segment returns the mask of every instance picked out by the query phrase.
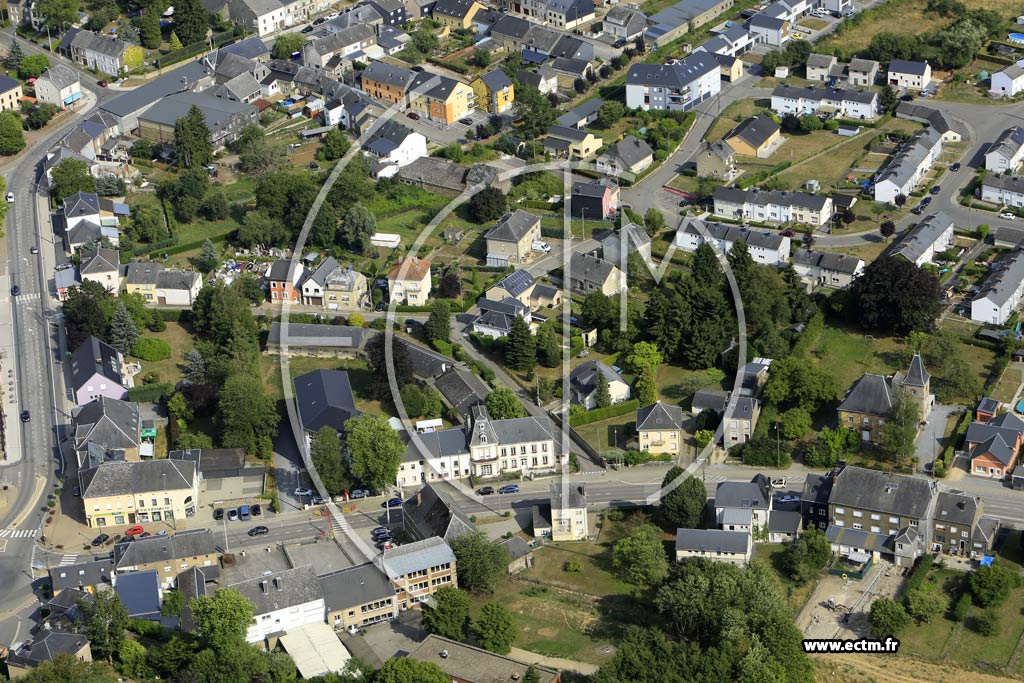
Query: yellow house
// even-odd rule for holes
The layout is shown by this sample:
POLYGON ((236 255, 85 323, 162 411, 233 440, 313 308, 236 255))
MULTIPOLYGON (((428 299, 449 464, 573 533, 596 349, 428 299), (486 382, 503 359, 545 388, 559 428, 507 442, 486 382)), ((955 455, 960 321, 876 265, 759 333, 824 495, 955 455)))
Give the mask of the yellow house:
POLYGON ((438 0, 433 9, 433 18, 444 26, 457 29, 466 29, 471 28, 475 14, 485 7, 475 0, 438 0))
POLYGON ((487 265, 506 265, 522 262, 532 253, 534 242, 541 241, 540 217, 518 208, 515 212, 505 217, 493 228, 485 234, 486 250, 487 265))
POLYGON ((131 525, 152 522, 169 522, 180 526, 187 518, 195 516, 199 494, 199 482, 195 462, 163 459, 133 462, 119 461, 104 461, 99 466, 84 470, 79 474, 80 486, 85 516, 88 526, 96 528, 131 525))
POLYGON ((544 152, 555 159, 586 160, 594 156, 603 144, 602 139, 587 131, 565 126, 553 125, 547 130, 547 135, 542 141, 544 152))
POLYGON ((683 417, 681 408, 677 406, 666 405, 659 401, 651 405, 639 408, 636 413, 636 427, 639 445, 639 449, 654 454, 678 454, 682 441, 683 417))
POLYGON ((410 109, 423 118, 447 126, 467 116, 475 109, 476 95, 474 91, 469 85, 444 76, 436 77, 438 83, 424 92, 417 92, 416 84, 413 85, 410 97, 410 109))
POLYGON ((767 116, 758 116, 744 120, 724 138, 731 148, 739 155, 761 158, 768 158, 774 150, 780 137, 780 125, 767 116))
POLYGON ((390 300, 400 305, 404 304, 417 306, 426 304, 431 291, 431 262, 410 256, 397 263, 389 270, 388 277, 390 300))
POLYGON ((486 110, 489 114, 501 114, 512 109, 514 101, 514 85, 502 69, 496 69, 479 76, 471 82, 471 86, 477 98, 477 108, 486 110))
POLYGON ((0 75, 0 110, 5 111, 12 110, 16 111, 20 110, 20 105, 23 94, 22 86, 20 82, 10 77, 4 75, 0 75))

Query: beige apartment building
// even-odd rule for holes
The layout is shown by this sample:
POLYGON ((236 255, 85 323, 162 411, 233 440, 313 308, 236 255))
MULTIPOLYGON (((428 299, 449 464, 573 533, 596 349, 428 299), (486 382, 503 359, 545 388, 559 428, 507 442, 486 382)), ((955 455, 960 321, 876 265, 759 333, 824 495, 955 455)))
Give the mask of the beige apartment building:
POLYGON ((95 528, 130 525, 152 522, 166 522, 179 526, 195 515, 199 493, 199 480, 194 462, 177 460, 159 459, 136 462, 110 461, 82 471, 79 476, 83 504, 87 525, 95 528))
POLYGON ((437 536, 385 550, 380 561, 383 569, 395 590, 395 599, 400 610, 417 606, 443 586, 457 586, 456 556, 446 542, 437 536))
POLYGON ((639 449, 654 454, 660 454, 664 453, 677 454, 680 449, 683 417, 681 407, 663 404, 659 400, 657 403, 638 409, 636 415, 636 427, 639 445, 639 449))

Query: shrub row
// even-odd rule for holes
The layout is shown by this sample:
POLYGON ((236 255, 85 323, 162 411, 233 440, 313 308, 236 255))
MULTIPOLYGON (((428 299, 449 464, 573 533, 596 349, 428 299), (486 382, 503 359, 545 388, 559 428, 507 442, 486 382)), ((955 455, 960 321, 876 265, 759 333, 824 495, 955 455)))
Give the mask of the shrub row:
POLYGON ((469 67, 468 67, 456 62, 449 63, 437 58, 431 56, 426 58, 427 62, 456 72, 464 75, 469 73, 469 67))
POLYGON ((757 184, 783 171, 793 164, 789 161, 785 161, 764 170, 743 178, 739 181, 738 185, 741 189, 745 189, 757 184))
POLYGON ((926 554, 921 557, 907 580, 903 591, 903 595, 908 594, 922 585, 925 580, 934 560, 933 555, 926 554))
POLYGON ((569 420, 570 426, 576 427, 635 412, 640 406, 639 400, 633 399, 628 401, 623 402, 604 408, 599 408, 571 416, 569 420))
POLYGON ((179 239, 176 235, 167 239, 154 243, 135 247, 131 252, 133 256, 140 256, 164 249, 173 247, 178 244, 179 239))
POLYGON ((128 401, 141 403, 156 402, 169 395, 173 392, 174 386, 169 382, 162 382, 134 387, 128 390, 128 401))

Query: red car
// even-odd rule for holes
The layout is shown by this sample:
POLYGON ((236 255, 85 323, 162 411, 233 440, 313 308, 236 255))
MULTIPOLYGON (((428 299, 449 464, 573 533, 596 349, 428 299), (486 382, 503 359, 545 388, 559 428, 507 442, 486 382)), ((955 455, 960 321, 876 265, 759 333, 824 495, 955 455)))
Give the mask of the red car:
POLYGON ((788 229, 781 232, 782 236, 788 237, 792 237, 796 234, 794 230, 792 229, 788 229))
POLYGON ((104 88, 108 87, 108 82, 105 80, 101 80, 97 82, 98 86, 104 88))
POLYGON ((143 526, 138 525, 128 528, 125 532, 125 536, 136 536, 144 533, 143 526))

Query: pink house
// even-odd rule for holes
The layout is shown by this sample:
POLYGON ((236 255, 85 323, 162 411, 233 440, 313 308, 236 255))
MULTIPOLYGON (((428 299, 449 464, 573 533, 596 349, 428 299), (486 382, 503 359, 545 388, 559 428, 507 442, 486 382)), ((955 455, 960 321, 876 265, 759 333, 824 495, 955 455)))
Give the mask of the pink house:
POLYGON ((127 398, 127 389, 132 386, 131 377, 126 370, 123 355, 111 346, 90 335, 71 355, 71 377, 77 405, 84 405, 101 396, 116 399, 123 400, 127 398))
POLYGON ((618 211, 620 195, 619 187, 606 179, 591 182, 582 182, 578 181, 573 183, 570 199, 572 216, 585 219, 600 220, 614 217, 618 211))

